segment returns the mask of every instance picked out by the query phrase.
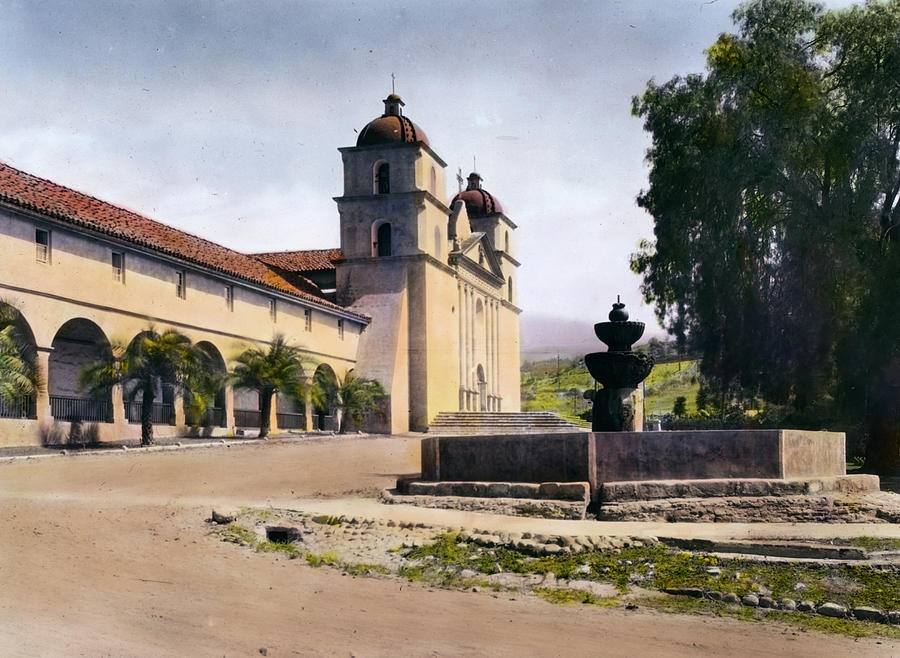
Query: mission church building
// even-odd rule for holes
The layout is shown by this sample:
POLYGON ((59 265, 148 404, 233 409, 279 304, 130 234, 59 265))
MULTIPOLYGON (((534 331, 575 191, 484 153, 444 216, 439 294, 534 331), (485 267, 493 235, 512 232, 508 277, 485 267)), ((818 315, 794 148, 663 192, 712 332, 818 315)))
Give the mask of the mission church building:
MULTIPOLYGON (((66 432, 73 419, 88 423, 101 441, 139 437, 139 403, 128 402, 118 386, 93 399, 77 388, 78 373, 89 363, 112 353, 111 343, 126 343, 146 330, 173 327, 204 349, 222 372, 247 345, 263 346, 278 332, 303 350, 307 378, 341 379, 348 373, 379 380, 389 395, 382 414, 370 420, 370 429, 395 433, 426 430, 440 411, 519 411, 519 309, 516 304, 515 224, 473 171, 465 188, 446 202, 445 163, 432 148, 424 132, 403 113, 404 102, 393 93, 384 101, 385 113, 361 129, 355 146, 342 148, 344 193, 336 199, 340 224, 340 249, 243 254, 122 208, 0 163, 0 238, 4 257, 0 272, 0 301, 14 308, 46 386, 33 400, 0 401, 0 446, 36 440, 51 431, 66 432)), ((222 434, 259 426, 259 402, 254 392, 224 386, 203 421, 211 433, 222 434)), ((271 408, 273 429, 331 428, 333 409, 315 409, 309 396, 302 406, 280 393, 271 408)), ((156 435, 180 435, 192 421, 172 387, 160 382, 161 402, 153 406, 156 435)))

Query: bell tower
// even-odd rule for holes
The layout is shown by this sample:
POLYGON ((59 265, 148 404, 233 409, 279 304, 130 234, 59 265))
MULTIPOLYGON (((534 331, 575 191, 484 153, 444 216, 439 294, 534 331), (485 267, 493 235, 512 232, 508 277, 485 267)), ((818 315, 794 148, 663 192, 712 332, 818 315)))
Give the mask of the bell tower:
POLYGON ((347 261, 372 258, 392 258, 425 253, 439 259, 446 256, 446 208, 442 200, 446 164, 430 147, 428 139, 423 130, 403 114, 404 101, 397 94, 391 94, 384 101, 384 113, 369 123, 360 131, 356 146, 340 148, 344 171, 344 195, 335 199, 340 214, 341 248, 347 261))

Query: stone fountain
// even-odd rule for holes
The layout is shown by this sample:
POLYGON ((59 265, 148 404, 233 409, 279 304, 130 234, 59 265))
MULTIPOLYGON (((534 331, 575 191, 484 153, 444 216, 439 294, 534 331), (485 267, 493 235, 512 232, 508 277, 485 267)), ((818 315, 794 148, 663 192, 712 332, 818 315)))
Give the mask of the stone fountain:
POLYGON ((640 399, 637 390, 640 384, 650 373, 654 364, 653 358, 648 355, 632 351, 632 346, 643 334, 645 327, 643 322, 630 321, 624 305, 617 296, 617 301, 610 312, 608 322, 601 322, 594 325, 595 334, 608 347, 608 351, 585 354, 585 363, 591 375, 603 388, 585 395, 593 401, 592 430, 596 432, 625 431, 642 431, 642 414, 638 413, 636 407, 640 399))

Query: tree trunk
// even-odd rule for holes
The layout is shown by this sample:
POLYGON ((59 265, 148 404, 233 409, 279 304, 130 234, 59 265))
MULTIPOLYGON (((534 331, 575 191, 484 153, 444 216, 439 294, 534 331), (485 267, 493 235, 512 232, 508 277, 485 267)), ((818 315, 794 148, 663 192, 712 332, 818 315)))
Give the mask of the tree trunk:
POLYGON ((868 425, 869 432, 866 448, 865 470, 872 473, 885 474, 900 471, 900 388, 889 385, 884 387, 882 394, 872 408, 868 425))
POLYGON ((154 398, 154 391, 152 385, 144 385, 142 391, 141 414, 141 446, 148 446, 154 444, 153 433, 152 414, 154 398))
POLYGON ((273 391, 267 388, 263 388, 259 392, 260 399, 259 400, 260 416, 261 414, 260 423, 259 438, 264 438, 268 436, 270 427, 270 419, 273 391))

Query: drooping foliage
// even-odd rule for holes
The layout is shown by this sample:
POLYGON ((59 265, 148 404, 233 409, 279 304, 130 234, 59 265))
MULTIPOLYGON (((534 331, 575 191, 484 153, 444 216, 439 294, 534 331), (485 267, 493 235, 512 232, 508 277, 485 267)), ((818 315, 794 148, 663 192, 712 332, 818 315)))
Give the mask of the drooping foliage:
POLYGON ((839 426, 868 439, 868 464, 874 471, 900 467, 900 304, 900 147, 900 0, 888 0, 828 13, 806 0, 758 0, 742 6, 734 14, 736 33, 722 35, 707 51, 707 71, 659 84, 652 82, 632 106, 651 136, 649 186, 637 200, 654 218, 655 240, 643 243, 631 266, 644 277, 643 293, 671 334, 702 354, 702 372, 721 399, 736 402, 756 396, 791 410, 794 419, 808 425, 839 426))
POLYGON ((188 392, 207 376, 205 359, 202 352, 192 345, 190 339, 174 329, 167 329, 160 333, 151 328, 141 333, 126 346, 119 343, 113 344, 110 359, 88 364, 79 375, 79 387, 95 395, 106 391, 110 386, 118 384, 122 386, 126 401, 133 401, 140 397, 141 409, 141 445, 151 445, 153 441, 152 411, 157 394, 163 384, 172 386, 180 393, 188 392))
POLYGON ((21 404, 24 400, 31 399, 44 385, 37 367, 35 348, 28 338, 27 331, 23 325, 21 315, 14 307, 0 300, 0 401, 10 404, 21 404))
POLYGON ((236 364, 229 377, 234 386, 257 391, 259 399, 260 421, 259 437, 263 438, 268 435, 270 428, 270 416, 273 395, 280 391, 286 394, 296 396, 301 389, 303 372, 300 349, 287 341, 281 334, 275 336, 267 348, 247 347, 236 359, 236 364))

